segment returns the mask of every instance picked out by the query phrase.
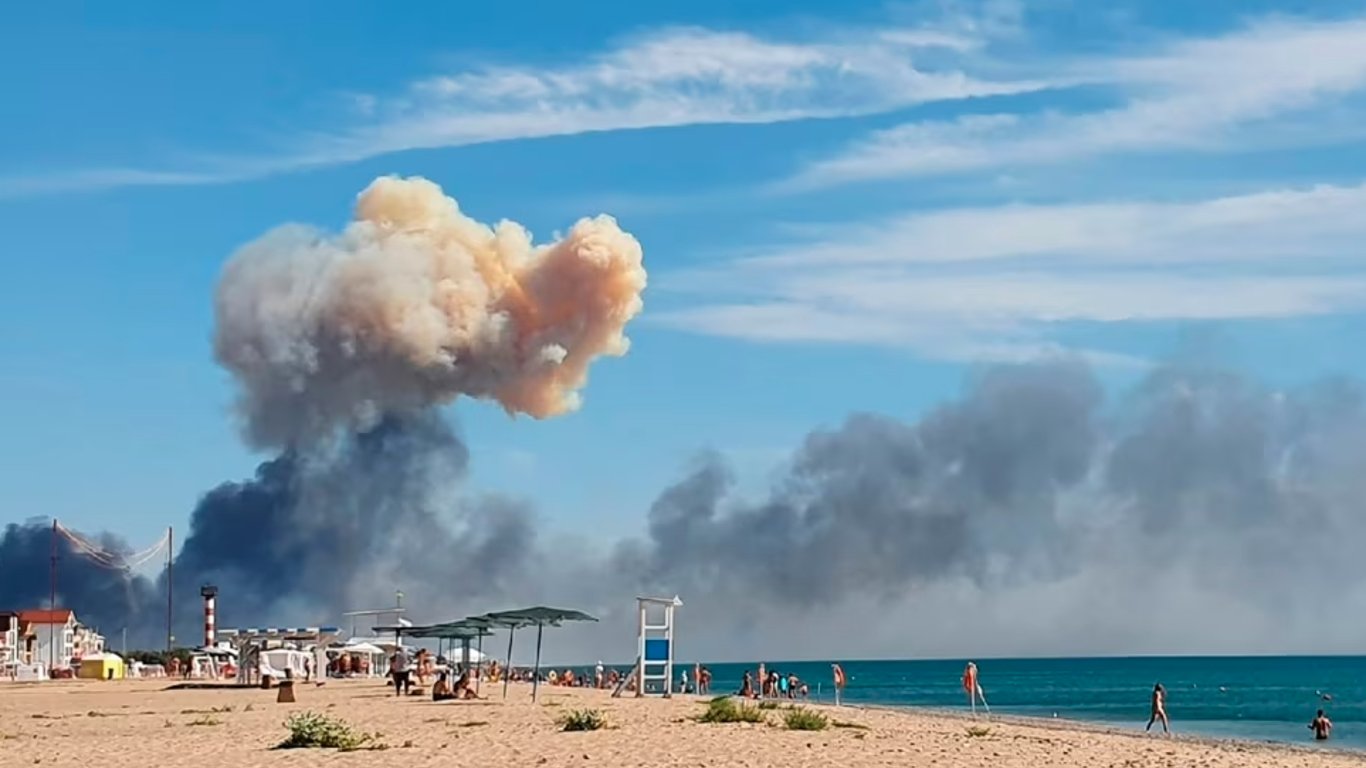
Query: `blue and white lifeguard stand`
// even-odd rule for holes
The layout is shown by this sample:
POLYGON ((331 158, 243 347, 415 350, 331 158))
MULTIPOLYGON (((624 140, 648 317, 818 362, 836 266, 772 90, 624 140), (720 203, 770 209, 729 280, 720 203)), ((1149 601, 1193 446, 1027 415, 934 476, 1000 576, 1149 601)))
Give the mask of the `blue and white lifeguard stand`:
POLYGON ((678 595, 671 598, 638 597, 639 618, 638 629, 638 648, 636 696, 661 695, 667 698, 671 696, 673 679, 674 641, 674 610, 683 605, 678 595))

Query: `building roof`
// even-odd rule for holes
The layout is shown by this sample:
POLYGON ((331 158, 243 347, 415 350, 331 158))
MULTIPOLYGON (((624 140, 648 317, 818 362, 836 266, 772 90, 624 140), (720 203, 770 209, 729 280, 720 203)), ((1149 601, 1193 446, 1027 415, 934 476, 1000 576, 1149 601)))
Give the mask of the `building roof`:
POLYGON ((54 610, 25 610, 19 612, 19 618, 21 622, 40 625, 65 624, 71 621, 74 615, 71 609, 56 609, 54 610))

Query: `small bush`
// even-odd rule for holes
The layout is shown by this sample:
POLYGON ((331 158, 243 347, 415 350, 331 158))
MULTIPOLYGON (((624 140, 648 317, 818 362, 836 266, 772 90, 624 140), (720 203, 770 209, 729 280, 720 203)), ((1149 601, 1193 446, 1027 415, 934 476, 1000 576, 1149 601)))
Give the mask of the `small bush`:
POLYGON ((223 724, 220 720, 208 715, 203 715, 185 724, 188 726, 215 726, 223 724))
POLYGON ((313 748, 336 749, 342 751, 354 751, 365 747, 376 748, 380 746, 374 743, 378 735, 355 731, 348 725, 342 721, 312 712, 305 712, 292 715, 284 725, 290 732, 289 736, 278 745, 278 749, 313 748))
POLYGON ((972 738, 978 738, 986 736, 991 732, 991 728, 987 726, 969 726, 966 730, 967 735, 972 738))
POLYGON ((769 700, 762 701, 757 705, 759 710, 767 711, 772 710, 777 710, 780 706, 778 702, 769 700))
POLYGON ((823 730, 829 726, 829 720, 821 713, 802 708, 796 708, 787 712, 784 718, 784 722, 788 730, 811 731, 823 730))
POLYGON ((607 721, 605 717, 600 711, 592 709, 571 710, 559 718, 558 722, 564 731, 596 731, 607 727, 607 721))
POLYGON ((756 707, 736 703, 733 699, 726 697, 719 697, 709 702, 707 711, 699 717, 699 721, 705 723, 760 723, 765 721, 765 715, 756 707))

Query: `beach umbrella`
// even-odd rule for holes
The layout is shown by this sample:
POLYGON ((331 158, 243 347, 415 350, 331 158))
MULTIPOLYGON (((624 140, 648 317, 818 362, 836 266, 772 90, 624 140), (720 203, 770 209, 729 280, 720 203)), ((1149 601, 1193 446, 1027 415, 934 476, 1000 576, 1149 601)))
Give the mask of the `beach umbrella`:
MULTIPOLYGON (((558 627, 567 621, 580 621, 597 622, 596 618, 580 611, 539 606, 509 611, 494 612, 475 618, 490 621, 509 628, 510 633, 509 638, 508 663, 510 668, 513 632, 519 627, 536 626, 538 630, 533 677, 533 701, 537 699, 543 631, 546 626, 558 627)), ((504 688, 504 697, 506 697, 507 683, 505 679, 504 688)))

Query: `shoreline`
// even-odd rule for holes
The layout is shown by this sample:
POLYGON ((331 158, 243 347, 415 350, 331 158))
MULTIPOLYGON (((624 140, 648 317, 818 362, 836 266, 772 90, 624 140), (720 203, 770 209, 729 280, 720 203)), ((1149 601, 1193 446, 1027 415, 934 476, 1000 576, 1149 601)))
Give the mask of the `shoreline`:
POLYGON ((816 704, 835 711, 858 708, 880 711, 895 712, 909 711, 972 723, 1000 723, 1032 728, 1051 729, 1072 732, 1086 732, 1114 736, 1182 742, 1212 747, 1227 746, 1263 747, 1315 755, 1324 753, 1366 759, 1366 748, 1357 748, 1330 743, 1319 746, 1278 740, 1212 736, 1193 732, 1174 732, 1170 737, 1133 730, 1096 720, 1082 720, 1063 717, 1054 718, 1009 714, 974 715, 956 710, 912 705, 855 704, 816 704))
POLYGON ((1170 739, 1074 720, 994 714, 989 717, 925 707, 791 702, 826 716, 830 726, 822 730, 788 730, 783 709, 765 711, 759 723, 702 723, 698 720, 711 696, 676 695, 671 698, 612 698, 607 690, 542 686, 534 703, 528 683, 513 684, 505 701, 500 687, 483 689, 489 697, 480 701, 434 702, 428 697, 397 697, 378 679, 297 686, 295 703, 277 703, 277 690, 172 689, 166 681, 93 681, 0 685, 0 768, 28 766, 84 768, 94 762, 105 768, 202 766, 205 755, 214 755, 213 762, 253 768, 336 765, 352 759, 372 768, 442 765, 448 768, 487 768, 490 764, 559 767, 705 768, 736 765, 757 768, 878 768, 891 764, 916 768, 1036 768, 1164 768, 1199 765, 1203 768, 1342 768, 1366 765, 1366 753, 1272 742, 1178 735, 1170 739), (278 750, 288 716, 310 711, 340 720, 358 732, 375 733, 384 747, 348 755, 329 750, 278 750), (558 722, 566 713, 596 709, 608 722, 603 730, 567 733, 558 722))

